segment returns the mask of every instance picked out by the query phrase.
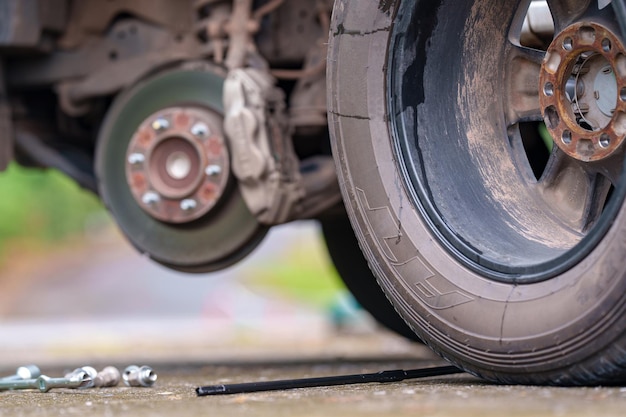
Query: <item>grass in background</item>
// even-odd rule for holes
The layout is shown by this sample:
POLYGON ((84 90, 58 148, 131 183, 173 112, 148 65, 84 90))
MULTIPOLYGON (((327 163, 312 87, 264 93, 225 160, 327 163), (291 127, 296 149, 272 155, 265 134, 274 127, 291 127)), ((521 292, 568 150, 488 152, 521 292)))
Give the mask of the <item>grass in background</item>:
POLYGON ((328 308, 337 302, 338 296, 345 288, 329 257, 320 234, 320 239, 307 242, 294 248, 277 262, 259 268, 255 277, 248 279, 246 283, 252 287, 270 291, 286 298, 297 300, 318 308, 328 308))
MULTIPOLYGON (((44 252, 70 242, 72 237, 83 236, 87 221, 105 210, 97 197, 81 188, 63 174, 55 170, 31 169, 12 163, 5 172, 0 173, 0 265, 6 263, 7 257, 29 259, 31 253, 44 252)), ((315 308, 329 308, 336 304, 340 295, 345 291, 341 280, 331 262, 320 234, 320 238, 298 244, 278 260, 259 267, 254 277, 246 283, 262 292, 268 291, 283 297, 306 303, 315 308)))
POLYGON ((17 241, 35 246, 51 244, 83 232, 86 218, 96 212, 104 210, 98 199, 91 193, 82 189, 60 172, 51 170, 25 168, 13 162, 6 171, 0 173, 0 258, 4 255, 7 245, 17 241))

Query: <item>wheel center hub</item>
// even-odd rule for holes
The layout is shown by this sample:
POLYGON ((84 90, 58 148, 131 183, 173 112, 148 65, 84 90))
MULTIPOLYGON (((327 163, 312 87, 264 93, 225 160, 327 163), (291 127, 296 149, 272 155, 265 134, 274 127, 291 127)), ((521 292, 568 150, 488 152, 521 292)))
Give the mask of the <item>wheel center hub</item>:
POLYGON ((621 42, 607 27, 594 23, 577 23, 568 27, 556 36, 548 49, 541 68, 540 79, 540 101, 543 117, 556 145, 568 155, 582 161, 597 161, 613 155, 621 146, 626 136, 626 52, 621 42))
POLYGON ((168 175, 174 179, 179 180, 183 179, 187 177, 191 171, 191 159, 183 152, 177 151, 168 156, 166 163, 166 168, 168 175))
POLYGON ((175 107, 165 109, 148 117, 139 127, 130 141, 126 156, 126 178, 132 194, 139 205, 154 218, 171 223, 186 223, 200 218, 213 208, 226 188, 229 172, 229 156, 221 129, 221 117, 207 110, 188 107, 175 107))

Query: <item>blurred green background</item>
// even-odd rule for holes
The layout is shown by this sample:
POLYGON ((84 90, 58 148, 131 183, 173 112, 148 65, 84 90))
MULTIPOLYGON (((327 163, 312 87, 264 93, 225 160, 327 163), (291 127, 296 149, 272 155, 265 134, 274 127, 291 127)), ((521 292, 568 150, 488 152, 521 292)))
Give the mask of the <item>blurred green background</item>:
POLYGON ((93 194, 80 188, 64 175, 54 170, 25 168, 13 162, 5 172, 0 173, 0 262, 4 261, 7 253, 7 245, 15 244, 34 248, 55 245, 64 240, 82 233, 85 226, 86 219, 95 213, 104 211, 103 206, 93 194))
MULTIPOLYGON (((6 171, 0 174, 0 268, 5 276, 16 263, 23 262, 46 263, 61 251, 81 246, 90 230, 90 224, 97 222, 100 229, 116 230, 114 224, 99 199, 90 192, 82 189, 71 180, 56 170, 25 168, 13 162, 6 171)), ((247 285, 278 297, 304 303, 315 308, 332 309, 345 294, 342 283, 329 258, 320 234, 319 239, 310 239, 292 247, 286 255, 281 255, 280 262, 272 260, 258 262, 253 276, 244 280, 247 285)))

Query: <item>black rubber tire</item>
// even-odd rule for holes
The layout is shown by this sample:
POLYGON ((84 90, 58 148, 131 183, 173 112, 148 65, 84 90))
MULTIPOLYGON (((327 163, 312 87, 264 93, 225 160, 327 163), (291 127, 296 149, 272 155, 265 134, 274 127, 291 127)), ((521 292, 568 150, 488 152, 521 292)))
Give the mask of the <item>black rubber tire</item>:
MULTIPOLYGON (((620 209, 602 237, 580 262, 550 278, 524 284, 500 281, 481 275, 462 264, 441 241, 420 204, 408 187, 391 126, 387 95, 390 41, 400 1, 367 2, 359 0, 337 0, 334 8, 328 57, 329 121, 333 150, 345 204, 358 240, 380 285, 400 314, 420 337, 438 353, 459 367, 489 380, 510 383, 573 385, 588 384, 614 384, 626 381, 626 210, 620 209)), ((439 1, 419 0, 410 3, 437 15, 439 1)), ((423 20, 425 36, 436 34, 442 19, 423 20)), ((417 55, 429 51, 432 38, 426 38, 415 46, 417 55)), ((440 109, 441 119, 427 119, 431 123, 445 123, 443 114, 454 114, 456 108, 440 109)), ((470 35, 457 25, 454 29, 458 40, 470 35)), ((415 94, 431 94, 419 87, 424 80, 415 81, 415 94)), ((468 2, 445 2, 447 6, 472 7, 468 2)), ((500 13, 496 9, 481 8, 481 14, 500 13)), ((463 132, 461 127, 448 125, 443 128, 463 132)), ((468 218, 483 214, 467 210, 468 218)), ((432 74, 443 69, 430 68, 432 74)))
POLYGON ((379 323, 390 330, 408 339, 415 341, 421 341, 397 313, 376 281, 359 246, 346 213, 342 209, 342 213, 325 218, 320 221, 325 241, 329 254, 338 273, 347 288, 361 306, 379 323))

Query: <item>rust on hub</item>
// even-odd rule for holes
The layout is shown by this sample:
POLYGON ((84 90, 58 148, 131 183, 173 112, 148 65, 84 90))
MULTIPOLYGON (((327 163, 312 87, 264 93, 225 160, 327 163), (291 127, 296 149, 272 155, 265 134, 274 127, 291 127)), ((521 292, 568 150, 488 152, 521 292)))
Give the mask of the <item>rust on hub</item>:
POLYGON ((556 145, 568 155, 582 161, 597 161, 611 156, 621 147, 626 135, 626 54, 623 44, 608 28, 596 23, 580 22, 570 26, 557 35, 548 49, 541 67, 539 93, 542 112, 546 126, 551 134, 556 145))
POLYGON ((207 214, 216 204, 224 192, 228 181, 229 171, 229 153, 222 133, 220 116, 208 110, 191 107, 173 107, 164 109, 150 116, 138 127, 129 144, 126 155, 126 174, 127 182, 133 196, 142 209, 155 218, 162 221, 181 224, 193 221, 207 214), (212 132, 210 138, 194 133, 194 126, 204 125, 212 132))

